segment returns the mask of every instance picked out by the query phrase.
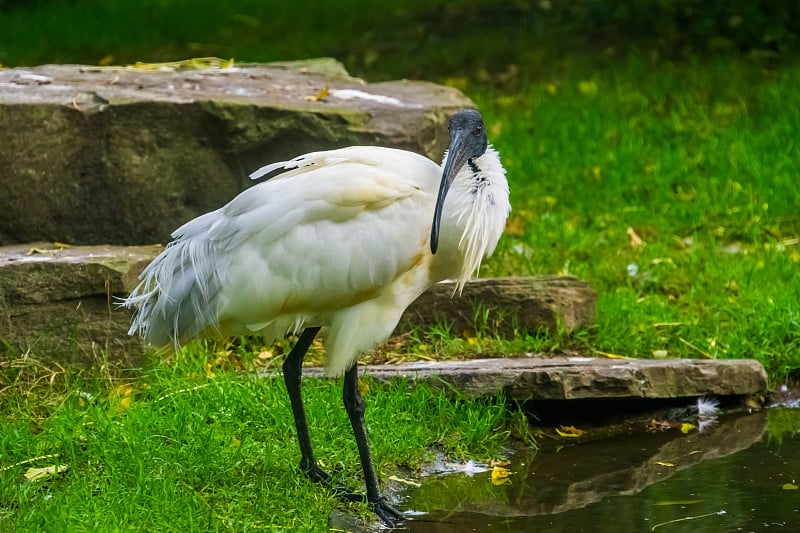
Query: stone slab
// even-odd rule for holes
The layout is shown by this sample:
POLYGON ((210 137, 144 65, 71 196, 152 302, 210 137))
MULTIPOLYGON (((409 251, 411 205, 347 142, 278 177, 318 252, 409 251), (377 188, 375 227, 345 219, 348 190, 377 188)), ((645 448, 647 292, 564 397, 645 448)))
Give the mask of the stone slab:
MULTIPOLYGON (((493 396, 503 393, 507 398, 518 401, 543 400, 664 398, 692 397, 707 394, 723 396, 759 394, 767 390, 767 373, 758 361, 747 359, 715 360, 673 359, 613 359, 586 357, 524 357, 431 362, 424 361, 390 365, 369 365, 364 368, 364 374, 379 380, 388 380, 398 377, 439 385, 446 384, 469 396, 493 396)), ((303 374, 321 376, 322 368, 305 368, 303 374)))
MULTIPOLYGON (((41 355, 56 355, 64 362, 77 361, 92 362, 102 349, 110 360, 119 360, 142 354, 145 348, 138 340, 127 335, 132 313, 116 305, 117 299, 126 296, 138 282, 138 275, 161 250, 162 246, 96 246, 60 247, 49 242, 0 247, 0 338, 22 351, 32 350, 41 355)), ((572 328, 592 322, 596 296, 587 283, 567 277, 532 277, 528 278, 489 278, 473 280, 466 284, 463 296, 453 298, 452 283, 435 286, 407 311, 396 331, 398 333, 417 328, 427 329, 442 320, 451 324, 453 333, 474 326, 475 305, 480 305, 488 318, 487 331, 500 335, 555 327, 557 323, 572 328)), ((0 354, 5 345, 0 341, 0 354)))
POLYGON ((401 319, 398 330, 406 331, 418 327, 427 328, 439 322, 446 323, 452 336, 461 336, 480 329, 487 334, 512 338, 516 334, 534 333, 541 328, 554 332, 560 326, 569 331, 593 322, 595 317, 597 295, 588 283, 570 276, 537 276, 531 277, 482 278, 471 280, 465 287, 460 297, 453 295, 455 283, 445 282, 434 285, 408 308, 401 319))
POLYGON ((105 244, 132 245, 167 242, 172 231, 190 219, 219 207, 251 184, 249 173, 264 165, 313 151, 360 144, 403 148, 440 160, 448 142, 446 120, 453 112, 475 105, 458 90, 427 82, 403 80, 370 84, 351 76, 334 59, 291 63, 228 66, 197 62, 208 69, 184 68, 195 63, 130 67, 61 65, 0 69, 0 206, 0 245, 42 241, 58 241, 73 244, 105 244))
POLYGON ((30 352, 38 356, 44 355, 58 359, 63 363, 86 362, 109 359, 118 361, 142 355, 143 347, 139 340, 127 335, 131 316, 130 311, 117 307, 115 297, 125 296, 135 285, 138 275, 160 250, 161 246, 135 246, 125 247, 103 246, 60 248, 50 243, 34 243, 26 245, 0 247, 0 341, 0 355, 10 347, 15 351, 30 352))

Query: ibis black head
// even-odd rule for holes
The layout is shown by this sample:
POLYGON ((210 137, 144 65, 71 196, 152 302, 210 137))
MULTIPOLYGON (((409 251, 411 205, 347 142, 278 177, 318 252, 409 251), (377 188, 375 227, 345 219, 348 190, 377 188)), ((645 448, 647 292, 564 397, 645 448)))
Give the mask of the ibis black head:
POLYGON ((438 246, 438 239, 443 205, 448 191, 455 177, 466 163, 484 154, 488 145, 484 124, 481 114, 474 110, 463 110, 450 117, 449 126, 450 142, 444 166, 432 224, 430 244, 432 253, 436 253, 438 246))

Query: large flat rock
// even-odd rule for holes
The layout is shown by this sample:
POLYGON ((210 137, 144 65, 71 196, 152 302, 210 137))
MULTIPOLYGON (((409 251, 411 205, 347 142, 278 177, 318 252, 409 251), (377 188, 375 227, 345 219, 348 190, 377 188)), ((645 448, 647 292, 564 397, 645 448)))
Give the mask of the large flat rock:
POLYGON ((460 91, 426 82, 400 81, 370 84, 349 76, 342 66, 331 59, 309 62, 188 69, 183 65, 124 67, 100 67, 73 65, 48 65, 31 68, 0 69, 0 186, 3 200, 0 215, 0 245, 40 241, 57 241, 75 244, 136 244, 165 243, 173 230, 199 214, 218 208, 250 184, 249 173, 263 165, 312 151, 357 144, 390 146, 411 150, 439 160, 447 144, 446 118, 457 110, 474 105, 460 91))
MULTIPOLYGON (((92 361, 101 349, 108 358, 117 360, 140 355, 146 347, 126 334, 131 320, 131 311, 118 307, 116 298, 125 297, 138 282, 138 274, 162 250, 162 246, 83 246, 62 248, 50 243, 0 247, 0 338, 20 350, 57 356, 63 361, 92 361)), ((452 284, 445 283, 433 287, 408 309, 397 329, 398 333, 417 328, 426 330, 441 320, 449 324, 454 335, 481 327, 487 334, 510 335, 515 331, 535 331, 543 328, 552 329, 558 324, 574 329, 594 320, 596 296, 587 283, 568 277, 526 277, 522 278, 493 278, 473 280, 466 284, 462 297, 454 297, 452 284), (487 319, 481 324, 474 324, 476 314, 487 319)), ((0 353, 5 345, 0 341, 0 353)))
MULTIPOLYGON (((364 373, 382 381, 398 377, 427 382, 436 385, 445 383, 470 396, 496 395, 502 393, 508 398, 519 401, 544 400, 663 398, 691 397, 706 394, 725 396, 730 395, 747 395, 765 392, 767 387, 767 376, 763 367, 758 361, 747 359, 716 360, 672 359, 614 359, 583 357, 518 357, 432 362, 424 361, 392 365, 369 365, 364 373)), ((311 375, 322 375, 321 369, 307 368, 303 373, 311 375)))

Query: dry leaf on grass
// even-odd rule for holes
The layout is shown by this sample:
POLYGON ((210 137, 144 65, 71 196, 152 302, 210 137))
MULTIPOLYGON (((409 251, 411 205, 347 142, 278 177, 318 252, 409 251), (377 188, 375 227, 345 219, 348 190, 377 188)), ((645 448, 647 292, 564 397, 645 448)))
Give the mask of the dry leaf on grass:
POLYGON ((24 475, 25 478, 30 481, 40 481, 56 475, 67 470, 70 466, 61 464, 63 465, 55 465, 44 467, 32 467, 27 470, 24 475))

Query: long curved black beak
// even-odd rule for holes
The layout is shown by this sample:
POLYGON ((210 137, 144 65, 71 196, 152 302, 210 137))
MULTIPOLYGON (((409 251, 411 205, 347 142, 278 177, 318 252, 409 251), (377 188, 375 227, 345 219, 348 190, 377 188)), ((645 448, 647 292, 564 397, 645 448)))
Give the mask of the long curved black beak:
POLYGON ((454 179, 469 158, 465 141, 467 137, 461 132, 455 132, 452 136, 445 163, 435 208, 431 231, 430 245, 432 254, 437 253, 440 226, 443 207, 447 193, 454 179))

